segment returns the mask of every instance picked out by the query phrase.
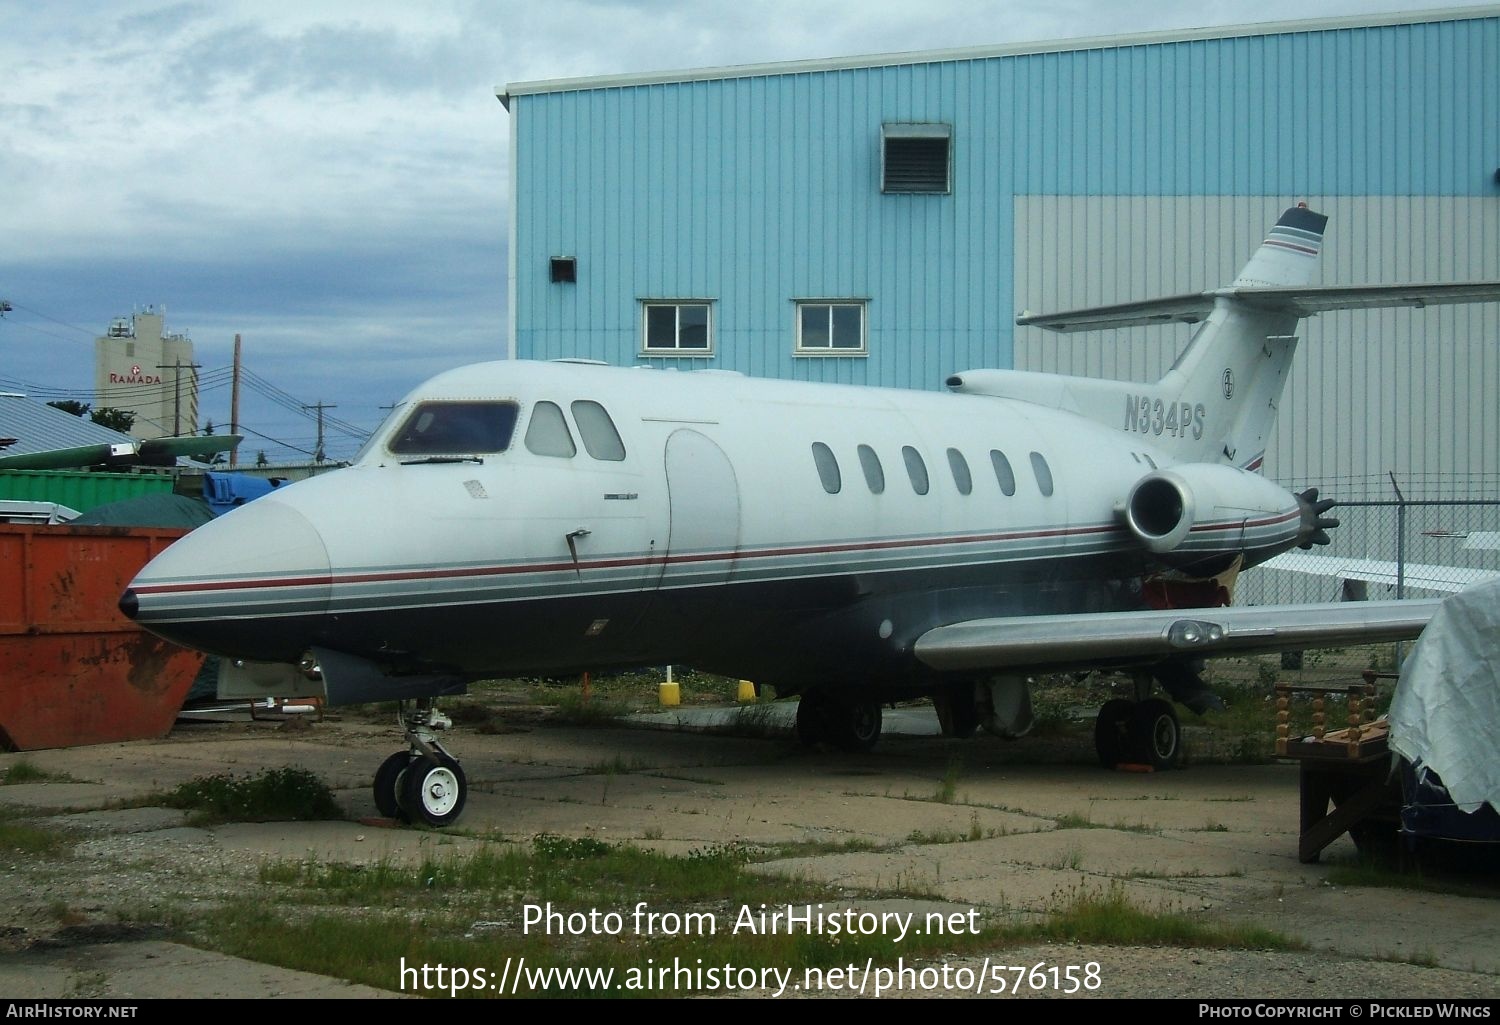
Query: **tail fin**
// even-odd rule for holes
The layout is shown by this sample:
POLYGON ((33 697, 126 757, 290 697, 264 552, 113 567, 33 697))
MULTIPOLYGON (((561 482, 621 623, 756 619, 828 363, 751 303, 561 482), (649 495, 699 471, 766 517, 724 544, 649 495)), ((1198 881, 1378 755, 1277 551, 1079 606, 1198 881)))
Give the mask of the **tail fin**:
POLYGON ((1301 204, 1285 211, 1233 283, 1232 287, 1303 286, 1311 283, 1320 253, 1327 216, 1315 213, 1301 204))
POLYGON ((1140 436, 1180 462, 1219 462, 1253 470, 1260 466, 1297 339, 1292 335, 1301 313, 1285 304, 1258 304, 1241 296, 1268 287, 1272 290, 1308 286, 1315 273, 1327 217, 1300 206, 1286 210, 1230 287, 1205 293, 1042 316, 1021 315, 1017 323, 1070 331, 1176 322, 1201 324, 1169 372, 1154 385, 1008 371, 968 371, 947 381, 954 390, 1006 396, 1056 406, 1140 436))
POLYGON ((1221 462, 1255 471, 1261 466, 1298 339, 1294 333, 1301 314, 1277 303, 1257 304, 1253 299, 1234 294, 1234 290, 1305 287, 1311 283, 1317 270, 1327 218, 1300 205, 1284 212, 1226 292, 1214 293, 1212 310, 1172 368, 1140 402, 1151 401, 1153 415, 1149 425, 1141 416, 1139 430, 1155 430, 1154 407, 1159 398, 1193 409, 1195 429, 1201 415, 1203 431, 1184 445, 1167 445, 1181 458, 1192 461, 1221 462))
POLYGON ((1293 333, 1300 318, 1332 310, 1500 302, 1500 281, 1342 286, 1313 285, 1327 219, 1301 205, 1286 210, 1230 286, 1207 292, 1052 314, 1019 316, 1016 323, 1066 332, 1170 323, 1201 325, 1170 371, 1154 385, 1015 371, 973 370, 951 376, 946 384, 956 391, 1005 397, 1066 410, 1138 436, 1177 461, 1225 463, 1247 469, 1259 469, 1297 342, 1293 333))

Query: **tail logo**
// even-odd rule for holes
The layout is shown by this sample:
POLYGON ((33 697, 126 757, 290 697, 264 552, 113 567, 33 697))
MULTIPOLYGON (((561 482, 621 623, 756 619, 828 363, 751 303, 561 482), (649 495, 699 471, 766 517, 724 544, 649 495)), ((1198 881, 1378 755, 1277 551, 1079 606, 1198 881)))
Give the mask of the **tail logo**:
POLYGON ((1231 399, 1234 392, 1234 376, 1231 368, 1227 368, 1223 371, 1222 380, 1222 392, 1226 400, 1231 399))

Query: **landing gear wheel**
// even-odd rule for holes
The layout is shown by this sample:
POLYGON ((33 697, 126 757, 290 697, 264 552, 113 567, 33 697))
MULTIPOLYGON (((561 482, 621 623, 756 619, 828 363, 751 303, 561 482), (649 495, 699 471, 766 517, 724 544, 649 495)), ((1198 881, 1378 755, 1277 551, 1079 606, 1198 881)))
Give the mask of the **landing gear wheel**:
POLYGON ((1128 748, 1130 725, 1135 708, 1133 703, 1124 699, 1116 698, 1108 701, 1099 709, 1095 725, 1095 744, 1097 756, 1104 767, 1111 769, 1125 761, 1128 748))
POLYGON ((439 761, 427 756, 420 756, 412 761, 401 777, 400 788, 403 798, 403 810, 413 821, 420 822, 434 828, 440 828, 451 824, 459 818, 467 798, 467 782, 464 772, 457 762, 446 758, 439 761))
POLYGON ((932 701, 939 720, 942 736, 963 739, 972 738, 980 727, 981 715, 973 684, 963 683, 948 688, 933 695, 932 701))
POLYGON ((807 748, 815 747, 827 738, 829 731, 830 704, 825 694, 818 691, 803 692, 799 700, 796 712, 795 731, 798 742, 807 748))
POLYGON ((796 735, 801 744, 811 747, 822 743, 847 752, 866 752, 873 748, 881 732, 882 714, 880 705, 874 701, 853 699, 815 689, 803 694, 798 705, 796 721, 796 735))
POLYGON ((373 792, 375 803, 380 814, 384 817, 406 821, 400 803, 400 776, 407 768, 413 756, 406 749, 393 754, 382 763, 375 774, 373 784, 373 792))
POLYGON ((1135 708, 1131 720, 1131 735, 1136 758, 1158 770, 1176 767, 1182 760, 1182 743, 1180 723, 1170 702, 1157 698, 1141 701, 1135 708))
POLYGON ((834 705, 834 711, 837 718, 833 721, 829 739, 833 745, 844 751, 858 753, 868 752, 874 747, 880 735, 882 726, 882 710, 877 702, 864 700, 841 701, 834 705))

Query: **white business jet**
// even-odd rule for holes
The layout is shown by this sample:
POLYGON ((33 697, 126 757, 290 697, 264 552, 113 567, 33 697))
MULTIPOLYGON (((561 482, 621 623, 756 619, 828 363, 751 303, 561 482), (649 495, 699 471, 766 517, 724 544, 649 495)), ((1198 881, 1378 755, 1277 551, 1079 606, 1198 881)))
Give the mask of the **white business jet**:
POLYGON ((306 694, 314 672, 329 704, 400 700, 408 742, 375 775, 375 800, 384 813, 441 826, 456 820, 467 796, 463 769, 435 738, 450 723, 432 704, 476 679, 682 663, 801 695, 797 726, 801 739, 859 751, 877 740, 883 703, 925 695, 934 698, 945 733, 1018 735, 1030 727, 1029 675, 1106 666, 1136 671, 1136 701, 1109 701, 1095 728, 1101 760, 1173 764, 1181 751, 1177 716, 1170 701, 1150 697, 1153 681, 1195 711, 1213 704, 1193 666, 1205 656, 1412 638, 1431 616, 1434 601, 1228 609, 1224 588, 1196 583, 1326 539, 1328 501, 1291 493, 1257 475, 1292 354, 1298 319, 1326 309, 1500 300, 1500 284, 1309 288, 1327 218, 1300 207, 1287 210, 1232 286, 1207 293, 1052 316, 1022 316, 1018 321, 1066 331, 1172 321, 1202 323, 1171 371, 1153 385, 983 369, 951 376, 948 394, 751 379, 726 371, 666 372, 574 362, 490 362, 439 375, 409 394, 350 467, 281 489, 196 530, 146 566, 120 601, 123 611, 163 637, 225 657, 221 694, 306 694))

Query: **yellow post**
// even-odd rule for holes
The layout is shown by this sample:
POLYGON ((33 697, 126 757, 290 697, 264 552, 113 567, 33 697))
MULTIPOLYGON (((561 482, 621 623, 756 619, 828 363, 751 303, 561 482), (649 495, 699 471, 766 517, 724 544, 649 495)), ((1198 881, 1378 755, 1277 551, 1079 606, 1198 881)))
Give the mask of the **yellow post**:
POLYGON ((753 681, 741 680, 738 682, 737 701, 740 703, 753 703, 758 699, 753 681))
POLYGON ((675 707, 680 705, 680 689, 678 683, 673 678, 672 666, 668 665, 667 670, 667 679, 659 685, 659 704, 664 707, 675 707))

